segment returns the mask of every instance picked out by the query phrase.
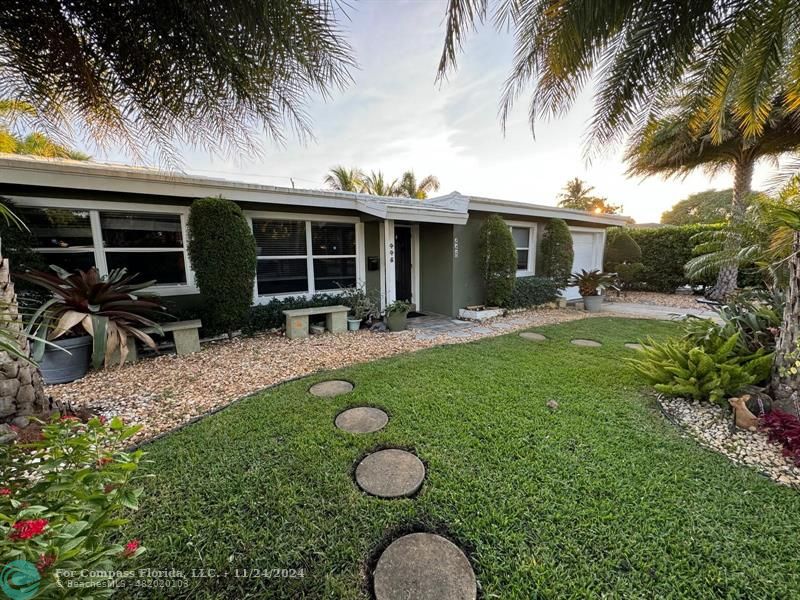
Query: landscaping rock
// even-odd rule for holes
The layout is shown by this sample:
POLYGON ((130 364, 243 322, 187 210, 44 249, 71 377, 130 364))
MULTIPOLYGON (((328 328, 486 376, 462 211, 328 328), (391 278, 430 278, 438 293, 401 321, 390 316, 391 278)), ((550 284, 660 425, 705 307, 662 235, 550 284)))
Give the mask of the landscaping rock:
POLYGON ((761 431, 751 431, 733 428, 733 415, 730 410, 714 404, 674 398, 659 397, 658 401, 664 413, 688 435, 695 439, 703 446, 726 456, 736 464, 750 466, 779 483, 800 488, 800 467, 795 466, 793 462, 782 455, 782 447, 769 441, 765 433, 761 431))
POLYGON ((589 347, 599 347, 603 345, 601 343, 594 340, 584 339, 574 339, 570 342, 576 346, 589 347))
POLYGON ((17 439, 18 435, 12 428, 9 424, 0 424, 0 444, 7 444, 12 442, 17 439))
POLYGON ((627 348, 634 350, 639 351, 643 350, 643 346, 641 344, 635 343, 626 343, 623 345, 627 348))
POLYGON ((335 422, 336 427, 347 432, 357 434, 369 433, 377 431, 383 428, 388 422, 388 415, 383 411, 379 409, 371 407, 356 407, 347 410, 341 413, 336 417, 335 422))
POLYGON ((371 495, 383 498, 394 498, 410 496, 417 492, 422 485, 425 475, 425 468, 421 460, 412 453, 397 449, 387 449, 370 454, 361 461, 356 470, 356 481, 361 489, 371 495))
POLYGON ((520 334, 521 338, 532 341, 544 341, 548 339, 545 336, 541 334, 533 332, 524 332, 520 334))
POLYGON ((18 428, 22 429, 26 427, 30 424, 30 419, 25 416, 19 416, 12 420, 11 424, 18 428))
POLYGON ((559 406, 558 402, 554 400, 550 399, 546 404, 547 408, 554 412, 554 411, 558 410, 559 406))
POLYGON ((351 392, 354 388, 353 384, 347 381, 341 380, 331 380, 318 383, 312 386, 308 391, 313 395, 319 397, 333 397, 351 392))
POLYGON ((399 538, 387 547, 379 559, 373 576, 375 600, 474 600, 477 596, 477 582, 469 561, 462 551, 453 543, 441 536, 428 533, 413 533, 399 538))

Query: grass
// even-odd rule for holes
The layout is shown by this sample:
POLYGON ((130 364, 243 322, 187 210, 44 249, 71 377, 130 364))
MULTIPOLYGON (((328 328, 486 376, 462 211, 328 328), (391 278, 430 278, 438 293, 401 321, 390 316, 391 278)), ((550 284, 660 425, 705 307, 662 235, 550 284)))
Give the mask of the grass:
POLYGON ((634 354, 622 345, 647 335, 663 337, 676 331, 673 323, 618 319, 592 319, 536 329, 551 339, 539 343, 526 341, 513 334, 472 343, 431 349, 292 382, 259 394, 147 447, 151 474, 142 505, 127 533, 142 539, 148 548, 137 566, 159 569, 214 569, 218 576, 190 578, 186 589, 158 592, 194 598, 369 598, 369 572, 380 549, 401 533, 423 529, 443 532, 466 551, 474 566, 484 599, 619 597, 631 598, 792 597, 800 587, 800 496, 679 436, 642 391, 642 382, 621 359, 634 354), (355 462, 372 449, 388 446, 414 449, 429 470, 421 493, 412 500, 380 500, 361 493, 350 479, 355 462), (391 422, 382 432, 358 437, 333 429, 333 419, 344 408, 367 404, 386 409, 391 422), (308 395, 308 386, 326 378, 345 378, 356 384, 354 393, 325 401, 308 395), (304 577, 283 579, 234 577, 235 569, 304 569, 304 577), (577 337, 602 340, 602 348, 578 348, 567 342, 577 337), (544 406, 552 398, 561 406, 554 414, 544 406))

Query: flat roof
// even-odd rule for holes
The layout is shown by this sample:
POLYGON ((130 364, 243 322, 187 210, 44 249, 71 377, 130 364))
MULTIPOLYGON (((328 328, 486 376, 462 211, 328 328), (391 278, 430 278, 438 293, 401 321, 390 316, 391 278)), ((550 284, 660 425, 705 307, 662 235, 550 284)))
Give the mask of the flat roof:
POLYGON ((399 197, 385 197, 359 193, 314 189, 304 189, 252 183, 230 179, 167 171, 146 167, 64 159, 53 159, 0 153, 0 183, 30 186, 193 198, 220 195, 235 201, 269 204, 285 204, 303 207, 320 207, 358 211, 378 218, 427 222, 465 224, 470 210, 496 212, 519 216, 555 218, 605 225, 624 225, 628 218, 620 215, 600 215, 588 212, 530 203, 464 195, 457 192, 430 198, 423 201, 399 197))

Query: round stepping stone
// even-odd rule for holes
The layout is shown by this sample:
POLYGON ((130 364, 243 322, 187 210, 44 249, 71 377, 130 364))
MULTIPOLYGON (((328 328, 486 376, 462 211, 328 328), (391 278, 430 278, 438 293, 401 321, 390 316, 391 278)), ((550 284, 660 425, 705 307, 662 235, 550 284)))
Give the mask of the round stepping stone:
POLYGON ((312 395, 320 397, 332 397, 351 392, 354 388, 353 384, 347 381, 341 380, 331 380, 315 384, 308 390, 312 395))
POLYGON ((524 339, 532 341, 543 341, 547 339, 544 335, 538 333, 532 332, 524 332, 519 335, 524 339))
POLYGON ((412 453, 397 449, 386 449, 368 455, 357 466, 355 476, 358 486, 368 494, 382 498, 395 498, 413 495, 421 488, 425 475, 425 468, 421 460, 412 453))
POLYGON ((453 543, 438 535, 427 533, 414 533, 402 537, 390 544, 379 558, 373 577, 376 600, 475 600, 477 596, 477 583, 472 567, 463 552, 453 543))
POLYGON ((599 347, 603 345, 601 343, 594 340, 584 339, 572 339, 571 343, 578 346, 589 347, 599 347))
POLYGON ((635 343, 625 343, 624 345, 625 347, 630 349, 639 351, 643 350, 643 346, 641 344, 635 343))
POLYGON ((340 429, 354 434, 375 432, 383 428, 388 422, 388 415, 383 411, 379 409, 371 407, 356 407, 344 411, 337 416, 335 420, 335 425, 340 429))

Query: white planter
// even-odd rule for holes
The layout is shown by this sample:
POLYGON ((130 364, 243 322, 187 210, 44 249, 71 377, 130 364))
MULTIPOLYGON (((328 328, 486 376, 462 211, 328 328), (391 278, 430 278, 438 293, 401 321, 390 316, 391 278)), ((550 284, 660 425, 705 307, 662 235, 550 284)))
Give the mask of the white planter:
POLYGON ((361 320, 357 319, 348 319, 348 330, 351 331, 358 331, 360 328, 361 324, 361 320))
POLYGON ((603 300, 603 296, 596 295, 594 296, 583 296, 584 307, 586 311, 591 312, 600 312, 602 306, 603 300))
POLYGON ((505 313, 504 309, 498 308, 486 308, 481 310, 459 309, 459 318, 468 320, 481 321, 501 316, 505 313))

